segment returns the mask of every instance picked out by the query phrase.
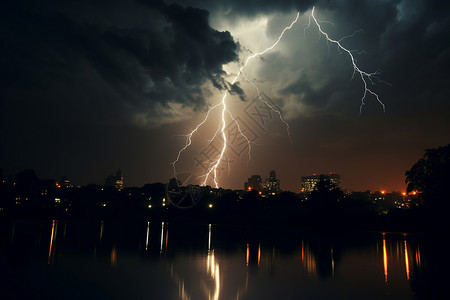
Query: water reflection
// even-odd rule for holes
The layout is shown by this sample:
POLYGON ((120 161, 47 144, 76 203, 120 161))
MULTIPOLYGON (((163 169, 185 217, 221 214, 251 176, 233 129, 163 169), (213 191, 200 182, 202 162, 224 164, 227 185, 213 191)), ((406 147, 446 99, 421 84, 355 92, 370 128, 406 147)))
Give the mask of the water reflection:
POLYGON ((113 247, 112 247, 110 256, 111 266, 116 266, 117 262, 117 251, 116 246, 117 245, 113 244, 113 247))
POLYGON ((404 249, 405 263, 405 267, 407 279, 408 280, 410 279, 409 260, 408 250, 408 246, 406 238, 406 234, 405 236, 404 243, 404 249))
POLYGON ((212 250, 211 249, 211 224, 208 224, 208 251, 212 250))
POLYGON ((212 282, 210 283, 208 293, 208 299, 218 300, 220 291, 220 268, 218 262, 216 262, 215 256, 214 249, 211 249, 212 226, 208 223, 208 245, 207 264, 206 270, 212 282))
POLYGON ((248 268, 249 262, 249 245, 247 242, 246 249, 246 265, 248 268))
POLYGON ((214 253, 214 250, 212 250, 208 253, 207 258, 207 266, 206 270, 211 280, 210 281, 208 292, 208 299, 218 300, 219 299, 220 287, 220 270, 219 265, 216 261, 214 253))
POLYGON ((100 229, 99 238, 99 242, 101 242, 103 237, 104 223, 103 219, 100 223, 100 229))
MULTIPOLYGON (((4 272, 12 272, 14 264, 19 262, 24 266, 22 272, 37 273, 34 269, 41 262, 49 268, 58 267, 46 273, 45 268, 40 265, 39 274, 57 274, 84 280, 85 269, 89 269, 97 285, 105 283, 105 289, 113 289, 129 281, 129 288, 158 291, 158 299, 248 299, 299 298, 303 293, 318 298, 345 298, 348 292, 352 299, 369 294, 376 298, 410 297, 426 276, 420 238, 407 234, 378 233, 374 234, 366 233, 348 237, 322 237, 311 233, 285 229, 280 232, 270 232, 248 231, 209 224, 193 227, 170 223, 171 239, 169 244, 169 222, 152 221, 119 223, 104 221, 89 223, 53 220, 39 223, 16 221, 10 222, 0 237, 0 267, 6 268, 4 272), (108 276, 114 270, 124 272, 124 277, 108 276), (94 278, 108 278, 101 283, 94 278), (347 282, 355 282, 354 286, 349 287, 347 282)), ((50 282, 56 278, 44 278, 50 282)), ((69 281, 64 284, 72 287, 69 281)))
POLYGON ((258 264, 257 262, 259 268, 260 265, 261 251, 261 247, 259 243, 258 246, 258 264))
POLYGON ((415 258, 417 266, 420 267, 421 263, 420 258, 420 250, 418 245, 415 253, 415 258))
POLYGON ((382 233, 383 245, 383 258, 384 276, 384 280, 386 284, 388 281, 388 260, 387 255, 386 244, 385 233, 382 233))
POLYGON ((302 241, 301 256, 302 266, 306 271, 308 275, 310 275, 314 277, 317 275, 317 266, 315 253, 311 251, 311 250, 308 244, 303 240, 302 241))
POLYGON ((48 258, 47 262, 48 264, 52 264, 54 259, 55 249, 56 245, 55 240, 57 233, 58 222, 57 220, 53 220, 52 223, 52 227, 51 232, 49 249, 48 254, 48 258))
POLYGON ((167 248, 168 232, 167 223, 163 222, 161 224, 161 229, 160 246, 160 255, 162 255, 164 250, 167 250, 167 248), (164 238, 164 232, 166 232, 165 238, 166 236, 165 240, 164 238), (163 244, 165 247, 163 250, 163 244), (164 239, 165 241, 165 245, 164 243, 164 239))
POLYGON ((146 252, 148 250, 149 240, 150 225, 150 221, 147 222, 147 229, 146 234, 145 245, 146 243, 145 248, 146 252))

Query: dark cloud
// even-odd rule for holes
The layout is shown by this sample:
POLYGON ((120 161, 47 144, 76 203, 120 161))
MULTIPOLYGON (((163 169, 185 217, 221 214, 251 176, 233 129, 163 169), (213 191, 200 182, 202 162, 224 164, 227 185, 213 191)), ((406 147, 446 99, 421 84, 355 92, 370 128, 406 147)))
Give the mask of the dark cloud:
MULTIPOLYGON (((169 154, 178 148, 166 133, 185 133, 186 123, 160 125, 178 119, 176 115, 205 108, 205 99, 220 90, 225 90, 245 101, 248 84, 242 80, 232 85, 222 66, 245 56, 230 32, 216 30, 212 24, 220 18, 235 22, 265 15, 268 19, 266 33, 269 41, 274 39, 296 11, 305 12, 315 5, 317 17, 335 24, 322 23, 333 38, 340 38, 361 28, 361 33, 344 41, 346 47, 366 51, 365 55, 357 55, 358 63, 365 71, 381 70, 381 77, 393 86, 378 83, 372 86, 380 95, 387 108, 386 115, 373 98, 369 98, 362 117, 358 116, 362 87, 357 77, 351 80, 352 71, 347 57, 331 45, 330 51, 323 39, 317 41, 318 35, 313 27, 303 35, 304 19, 289 33, 282 46, 290 51, 276 51, 266 54, 254 67, 257 72, 249 75, 265 88, 291 118, 290 122, 294 140, 308 145, 295 150, 303 154, 290 153, 280 156, 291 165, 303 166, 300 157, 307 157, 311 165, 333 150, 333 160, 338 162, 340 154, 348 156, 346 170, 352 170, 351 159, 357 152, 358 161, 367 163, 366 169, 377 168, 370 155, 392 150, 394 154, 385 157, 402 156, 402 164, 397 164, 394 172, 401 182, 403 173, 423 149, 448 144, 450 78, 447 69, 450 59, 450 22, 448 1, 400 0, 324 0, 256 1, 220 0, 204 1, 192 0, 170 1, 5 1, 0 6, 0 144, 1 166, 8 173, 31 167, 43 176, 76 175, 82 183, 103 177, 120 167, 130 166, 141 171, 129 171, 127 176, 136 178, 135 184, 151 178, 162 180, 159 174, 170 159, 169 154), (318 155, 314 148, 331 145, 318 155), (295 116, 295 104, 305 111, 295 116), (152 124, 152 129, 140 127, 135 124, 152 124), (344 137, 346 132, 358 127, 362 128, 344 137), (86 179, 85 174, 97 174, 86 179)), ((253 171, 245 169, 241 175, 244 180, 253 171)))
POLYGON ((219 0, 204 1, 200 0, 183 0, 180 2, 197 7, 203 7, 212 11, 217 10, 227 17, 232 18, 245 16, 246 17, 252 17, 263 14, 270 14, 278 12, 284 12, 297 10, 302 12, 311 8, 318 0, 283 0, 279 1, 265 0, 261 1, 259 0, 247 0, 249 1, 231 0, 227 1, 219 0))
MULTIPOLYGON (((125 165, 123 156, 118 154, 118 141, 135 134, 137 124, 158 126, 162 123, 176 120, 180 113, 172 110, 172 104, 192 110, 204 109, 206 97, 212 93, 206 89, 209 81, 217 89, 229 89, 233 93, 242 93, 237 84, 233 86, 225 80, 222 65, 237 60, 239 47, 229 32, 215 30, 209 24, 209 13, 205 10, 173 4, 129 1, 8 1, 1 4, 0 15, 0 34, 1 38, 0 57, 1 78, 0 83, 0 141, 2 145, 0 167, 5 168, 5 172, 14 172, 31 167, 52 174, 51 170, 58 170, 59 175, 66 172, 78 174, 79 178, 88 174, 95 174, 88 169, 104 170, 105 166, 112 162, 117 167, 125 165), (83 173, 78 169, 84 165, 83 173)), ((143 143, 135 137, 128 145, 132 149, 143 143)), ((158 134, 148 141, 159 139, 158 134)), ((107 167, 108 173, 116 167, 107 167)))
MULTIPOLYGON (((155 102, 163 106, 170 102, 179 103, 196 108, 205 106, 202 85, 207 80, 211 81, 216 88, 223 89, 228 87, 222 78, 224 72, 221 65, 237 60, 238 47, 229 32, 220 32, 210 27, 208 22, 209 14, 205 10, 172 4, 154 3, 150 5, 141 4, 141 10, 148 10, 148 17, 159 17, 159 23, 151 27, 139 26, 133 21, 122 20, 121 26, 108 24, 111 22, 95 18, 95 6, 91 7, 85 3, 86 14, 76 15, 70 10, 73 4, 65 6, 57 2, 53 3, 47 1, 39 5, 35 3, 31 6, 15 2, 2 10, 2 47, 1 53, 3 74, 8 74, 2 81, 2 86, 10 90, 34 88, 52 93, 54 80, 58 80, 77 81, 83 84, 83 79, 74 76, 81 66, 90 67, 120 95, 122 99, 137 110, 150 109, 155 102)), ((130 1, 129 6, 135 6, 139 4, 130 1)))

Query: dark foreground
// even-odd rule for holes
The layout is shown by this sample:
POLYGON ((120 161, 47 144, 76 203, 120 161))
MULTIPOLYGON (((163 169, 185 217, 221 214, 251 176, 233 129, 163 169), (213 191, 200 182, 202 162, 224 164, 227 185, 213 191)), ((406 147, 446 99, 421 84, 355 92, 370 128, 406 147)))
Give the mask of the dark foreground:
POLYGON ((120 220, 0 220, 0 289, 5 299, 300 299, 432 299, 438 297, 448 283, 448 252, 445 245, 448 236, 370 231, 318 231, 275 225, 268 226, 248 225, 217 225, 203 224, 189 225, 152 219, 142 221, 120 220))

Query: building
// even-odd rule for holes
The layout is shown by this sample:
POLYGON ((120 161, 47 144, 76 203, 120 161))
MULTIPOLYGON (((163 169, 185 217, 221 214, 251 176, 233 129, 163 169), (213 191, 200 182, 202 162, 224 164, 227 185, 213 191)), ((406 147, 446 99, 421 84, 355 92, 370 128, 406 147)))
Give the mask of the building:
POLYGON ((276 178, 276 174, 275 170, 271 170, 273 171, 270 171, 269 176, 263 184, 262 182, 262 190, 267 193, 270 194, 275 194, 280 192, 280 180, 276 178))
POLYGON ((116 175, 109 175, 105 180, 105 186, 111 186, 115 188, 119 191, 120 191, 123 189, 124 185, 124 179, 122 175, 120 168, 116 173, 116 175))
POLYGON ((276 173, 273 169, 269 174, 269 178, 267 178, 263 183, 261 176, 259 175, 252 175, 245 184, 244 186, 244 190, 246 191, 250 191, 254 190, 260 192, 260 194, 273 194, 273 195, 280 192, 280 180, 276 178, 276 173))
POLYGON ((64 188, 72 188, 74 187, 70 180, 65 176, 61 178, 59 182, 59 185, 64 188))
POLYGON ((252 175, 244 185, 244 189, 247 191, 253 191, 251 190, 261 191, 262 189, 262 180, 260 175, 252 175))
POLYGON ((337 174, 333 172, 332 172, 328 174, 314 174, 310 176, 302 176, 301 179, 301 192, 304 193, 310 193, 314 190, 316 186, 319 181, 325 181, 330 183, 333 188, 340 188, 340 175, 337 174))

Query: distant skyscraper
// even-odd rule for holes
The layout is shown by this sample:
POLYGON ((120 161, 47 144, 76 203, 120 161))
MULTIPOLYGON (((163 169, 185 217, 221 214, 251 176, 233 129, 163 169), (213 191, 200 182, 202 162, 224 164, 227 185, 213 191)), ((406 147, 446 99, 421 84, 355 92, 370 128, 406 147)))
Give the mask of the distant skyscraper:
POLYGON ((280 191, 280 180, 276 178, 276 173, 273 169, 269 174, 269 178, 267 178, 263 183, 261 176, 259 175, 252 175, 244 185, 244 189, 247 191, 255 190, 259 192, 263 192, 265 194, 269 193, 272 194, 279 193, 280 191))
POLYGON ((71 182, 68 178, 64 176, 64 177, 61 178, 59 182, 60 185, 65 188, 73 188, 73 184, 71 182))
POLYGON ((123 189, 124 183, 124 179, 122 175, 120 168, 116 173, 116 175, 112 175, 108 176, 105 180, 105 186, 111 186, 115 187, 118 191, 121 191, 123 189))
POLYGON ((271 170, 273 171, 270 171, 269 176, 263 184, 263 190, 266 192, 272 194, 281 192, 280 191, 280 180, 276 178, 276 174, 275 170, 271 170))
POLYGON ((314 174, 310 176, 302 176, 301 179, 301 192, 307 193, 311 193, 314 189, 319 181, 324 180, 322 181, 327 181, 333 185, 335 187, 339 188, 340 186, 340 175, 337 174, 333 172, 329 173, 331 174, 314 174))
POLYGON ((260 175, 252 175, 245 184, 244 187, 245 190, 248 191, 254 190, 259 191, 261 191, 262 188, 261 183, 262 185, 262 180, 260 175))

